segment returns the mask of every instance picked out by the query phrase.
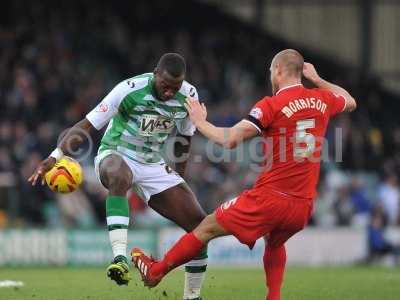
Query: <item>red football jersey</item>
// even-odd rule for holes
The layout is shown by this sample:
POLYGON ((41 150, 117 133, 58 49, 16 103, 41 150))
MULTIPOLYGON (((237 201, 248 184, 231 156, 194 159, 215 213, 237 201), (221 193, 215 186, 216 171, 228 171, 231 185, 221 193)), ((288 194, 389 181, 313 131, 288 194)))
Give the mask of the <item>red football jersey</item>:
POLYGON ((264 170, 258 178, 254 186, 255 189, 264 189, 303 198, 314 198, 316 194, 316 187, 318 182, 320 169, 320 162, 323 140, 330 118, 345 109, 345 101, 344 97, 336 95, 327 90, 319 89, 308 89, 299 84, 284 88, 277 92, 275 96, 262 98, 252 109, 247 119, 259 130, 263 137, 265 159, 264 164, 264 170))

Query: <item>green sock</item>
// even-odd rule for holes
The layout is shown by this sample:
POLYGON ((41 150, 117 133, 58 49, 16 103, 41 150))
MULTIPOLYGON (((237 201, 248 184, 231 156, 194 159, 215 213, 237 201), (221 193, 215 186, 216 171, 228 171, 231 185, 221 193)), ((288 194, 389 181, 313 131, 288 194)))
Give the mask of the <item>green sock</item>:
POLYGON ((126 257, 127 241, 127 230, 129 223, 129 208, 128 201, 126 197, 118 196, 108 196, 106 200, 106 206, 107 226, 108 228, 110 241, 115 258, 120 255, 126 257))
POLYGON ((207 250, 206 246, 199 255, 185 265, 185 276, 184 295, 184 299, 199 299, 202 285, 204 280, 207 266, 207 257, 208 259, 207 250))

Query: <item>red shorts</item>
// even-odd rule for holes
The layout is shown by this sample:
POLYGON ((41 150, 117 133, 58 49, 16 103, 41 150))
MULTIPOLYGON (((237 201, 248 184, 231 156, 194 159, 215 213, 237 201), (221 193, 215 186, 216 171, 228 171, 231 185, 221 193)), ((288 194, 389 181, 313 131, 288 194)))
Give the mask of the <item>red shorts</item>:
POLYGON ((294 197, 289 195, 277 192, 258 189, 253 189, 245 191, 235 198, 221 205, 215 212, 217 221, 224 229, 232 234, 242 243, 247 245, 252 249, 257 239, 263 237, 267 237, 270 245, 277 247, 283 244, 293 235, 304 228, 308 222, 312 212, 313 204, 313 200, 294 197))

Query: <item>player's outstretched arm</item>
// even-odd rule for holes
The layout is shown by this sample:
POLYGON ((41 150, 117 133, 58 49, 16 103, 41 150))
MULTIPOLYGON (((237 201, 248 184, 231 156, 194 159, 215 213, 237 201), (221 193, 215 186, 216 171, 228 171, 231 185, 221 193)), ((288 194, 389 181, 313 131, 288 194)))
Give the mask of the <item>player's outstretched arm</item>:
POLYGON ((223 147, 231 149, 236 147, 238 144, 247 139, 258 135, 258 132, 256 128, 248 122, 244 121, 239 122, 235 126, 227 128, 221 127, 217 127, 212 124, 206 120, 207 115, 207 111, 205 105, 194 99, 188 98, 185 106, 188 111, 191 120, 195 125, 200 132, 209 139, 223 146, 223 147))
POLYGON ((339 86, 329 82, 321 78, 318 74, 314 66, 310 63, 304 62, 303 73, 304 77, 308 79, 318 87, 321 88, 326 89, 336 94, 344 97, 346 102, 345 109, 344 111, 350 112, 356 109, 357 105, 355 99, 343 88, 339 86))
POLYGON ((70 152, 75 150, 78 146, 88 138, 93 129, 99 130, 107 124, 118 111, 118 107, 125 96, 131 90, 131 86, 128 81, 122 81, 91 111, 86 116, 84 119, 77 123, 67 131, 65 135, 61 140, 56 149, 51 153, 49 157, 42 161, 28 180, 34 186, 40 178, 43 185, 44 183, 44 174, 52 168, 58 160, 65 154, 70 154, 70 152))
POLYGON ((59 155, 60 156, 67 154, 72 150, 76 149, 90 134, 94 128, 92 124, 85 118, 76 124, 67 131, 65 135, 61 140, 56 150, 53 151, 52 155, 42 161, 35 170, 28 180, 32 185, 36 185, 37 181, 40 180, 43 186, 45 182, 44 179, 44 174, 52 168, 56 164, 57 160, 55 156, 59 155))

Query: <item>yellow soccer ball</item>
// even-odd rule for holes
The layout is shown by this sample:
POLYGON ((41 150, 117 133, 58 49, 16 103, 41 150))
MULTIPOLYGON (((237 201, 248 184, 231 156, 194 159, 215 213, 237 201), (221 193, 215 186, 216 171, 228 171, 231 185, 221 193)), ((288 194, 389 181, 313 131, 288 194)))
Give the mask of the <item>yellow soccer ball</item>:
POLYGON ((52 191, 62 193, 69 193, 75 191, 79 186, 82 182, 83 178, 83 172, 81 167, 79 163, 75 160, 67 156, 63 156, 54 166, 52 169, 45 174, 45 179, 47 184, 52 191))

